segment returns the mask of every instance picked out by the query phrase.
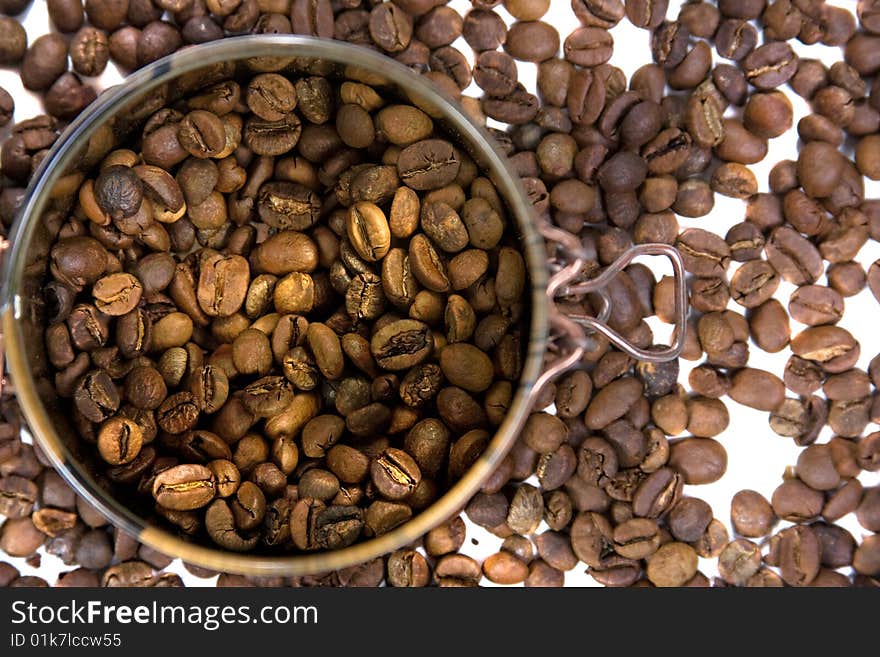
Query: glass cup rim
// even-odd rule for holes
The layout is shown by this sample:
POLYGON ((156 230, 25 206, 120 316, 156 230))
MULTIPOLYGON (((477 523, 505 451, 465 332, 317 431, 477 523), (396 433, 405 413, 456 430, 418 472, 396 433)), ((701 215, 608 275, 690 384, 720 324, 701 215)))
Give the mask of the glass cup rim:
POLYGON ((7 365, 32 439, 39 445, 62 477, 88 502, 118 527, 134 536, 137 540, 168 555, 216 571, 260 576, 316 574, 364 563, 414 541, 460 511, 509 451, 530 409, 531 392, 542 369, 548 334, 547 272, 543 240, 533 223, 531 208, 522 186, 486 129, 478 125, 416 73, 381 53, 348 43, 299 35, 251 35, 228 38, 186 48, 133 72, 122 83, 105 91, 65 129, 31 180, 24 201, 9 236, 11 247, 3 259, 0 305, 0 336, 5 344, 7 365), (28 248, 54 184, 65 174, 81 146, 107 120, 124 105, 133 91, 142 94, 187 73, 218 63, 261 57, 325 59, 339 65, 351 65, 387 79, 413 100, 422 99, 430 103, 479 154, 515 221, 529 276, 529 336, 521 374, 512 403, 501 425, 495 429, 488 447, 466 474, 437 500, 392 531, 339 550, 291 555, 258 555, 239 553, 190 543, 138 516, 102 489, 62 442, 41 400, 26 354, 21 326, 23 303, 18 293, 24 273, 28 248))

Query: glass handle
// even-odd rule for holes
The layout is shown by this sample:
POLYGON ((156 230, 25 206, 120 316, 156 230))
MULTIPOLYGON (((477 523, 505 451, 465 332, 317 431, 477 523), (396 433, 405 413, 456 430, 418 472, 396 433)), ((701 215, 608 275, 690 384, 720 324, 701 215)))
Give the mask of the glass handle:
POLYGON ((539 222, 539 231, 548 241, 557 244, 560 257, 550 259, 550 265, 554 270, 548 284, 547 295, 551 303, 549 321, 551 336, 547 351, 551 355, 535 385, 534 395, 538 394, 545 384, 577 365, 587 350, 595 346, 595 334, 602 335, 612 344, 638 361, 663 362, 677 358, 683 350, 688 312, 688 304, 684 265, 680 253, 673 246, 657 243, 640 244, 627 249, 622 255, 593 278, 583 279, 583 268, 592 260, 583 248, 576 236, 551 224, 544 219, 539 222), (634 344, 608 325, 612 303, 607 287, 614 277, 639 256, 665 256, 672 264, 674 285, 674 340, 671 346, 655 350, 644 349, 634 344), (595 316, 576 313, 560 308, 556 302, 565 296, 595 294, 601 302, 601 307, 595 316))

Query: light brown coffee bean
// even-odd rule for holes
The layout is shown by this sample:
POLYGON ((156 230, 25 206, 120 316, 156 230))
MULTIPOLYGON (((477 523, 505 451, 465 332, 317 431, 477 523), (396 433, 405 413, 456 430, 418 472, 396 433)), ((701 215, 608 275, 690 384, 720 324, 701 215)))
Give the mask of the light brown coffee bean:
POLYGON ((360 256, 368 262, 376 262, 382 259, 389 251, 391 244, 391 232, 383 211, 377 205, 367 202, 359 202, 352 206, 347 216, 346 228, 349 239, 360 256))
POLYGON ((237 311, 243 304, 247 293, 250 274, 247 260, 240 256, 224 256, 218 253, 213 253, 204 258, 201 264, 198 286, 198 299, 201 309, 208 315, 214 317, 228 317, 237 311))
POLYGON ((394 370, 404 370, 419 364, 431 355, 434 347, 434 339, 432 333, 427 325, 419 321, 406 319, 393 322, 385 326, 375 333, 371 341, 371 351, 377 363, 385 369, 394 370))
POLYGON ((103 424, 98 434, 98 449, 103 459, 112 465, 121 465, 129 463, 134 460, 140 451, 143 444, 143 434, 141 428, 134 422, 126 418, 116 417, 109 420, 103 424))
POLYGON ((212 471, 205 466, 193 464, 185 464, 172 467, 158 474, 153 482, 152 493, 157 502, 164 507, 175 510, 187 510, 196 509, 206 506, 215 496, 215 483, 212 471))

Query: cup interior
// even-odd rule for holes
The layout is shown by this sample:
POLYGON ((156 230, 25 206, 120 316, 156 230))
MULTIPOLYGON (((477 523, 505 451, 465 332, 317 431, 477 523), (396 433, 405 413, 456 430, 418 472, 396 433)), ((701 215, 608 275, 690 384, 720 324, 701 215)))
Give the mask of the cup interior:
POLYGON ((344 43, 290 35, 237 37, 188 48, 134 73, 122 84, 106 91, 66 129, 33 178, 23 207, 10 236, 12 247, 3 263, 2 330, 10 373, 31 435, 73 489, 117 526, 157 550, 209 569, 255 575, 294 575, 323 572, 361 563, 411 542, 462 509, 510 448, 529 410, 529 396, 540 373, 547 344, 547 276, 544 245, 534 226, 530 206, 517 180, 487 132, 469 120, 457 105, 447 100, 415 73, 379 53, 344 43), (390 533, 340 550, 290 555, 237 554, 187 541, 145 519, 146 513, 117 496, 109 479, 95 475, 95 449, 80 439, 55 391, 43 339, 47 309, 43 289, 48 277, 48 258, 51 247, 67 215, 76 202, 79 185, 108 152, 121 145, 158 109, 196 90, 242 74, 272 71, 299 74, 320 74, 339 81, 363 81, 400 100, 414 104, 432 116, 447 138, 473 158, 480 170, 492 180, 505 203, 528 268, 528 342, 523 355, 523 369, 511 409, 485 451, 468 472, 436 502, 390 533))

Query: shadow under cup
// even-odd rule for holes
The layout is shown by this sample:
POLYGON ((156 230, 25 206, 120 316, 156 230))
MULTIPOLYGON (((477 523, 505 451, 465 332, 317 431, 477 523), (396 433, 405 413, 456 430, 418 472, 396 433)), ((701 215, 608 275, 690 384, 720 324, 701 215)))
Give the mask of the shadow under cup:
POLYGON ((160 552, 212 570, 253 575, 296 575, 320 573, 361 563, 406 545, 460 511, 512 446, 528 413, 533 386, 541 371, 548 336, 547 274, 544 245, 532 221, 531 211, 517 180, 485 131, 471 122, 456 105, 443 98, 420 76, 381 54, 349 44, 307 37, 262 35, 226 39, 186 49, 135 72, 121 85, 105 92, 67 128, 33 178, 22 210, 10 235, 11 248, 3 263, 3 284, 0 309, 7 364, 18 399, 32 436, 76 492, 123 530, 160 552), (48 279, 48 256, 52 243, 76 200, 80 183, 107 153, 125 142, 155 111, 193 91, 236 76, 270 71, 295 74, 320 74, 338 82, 349 79, 365 82, 380 90, 384 96, 415 104, 429 114, 446 137, 473 158, 482 174, 490 177, 506 205, 526 261, 530 287, 527 291, 529 336, 520 379, 510 411, 480 458, 465 475, 437 501, 391 532, 336 551, 274 555, 234 553, 192 542, 154 524, 114 495, 112 481, 95 475, 96 450, 78 437, 55 392, 43 340, 46 311, 43 288, 48 279))

